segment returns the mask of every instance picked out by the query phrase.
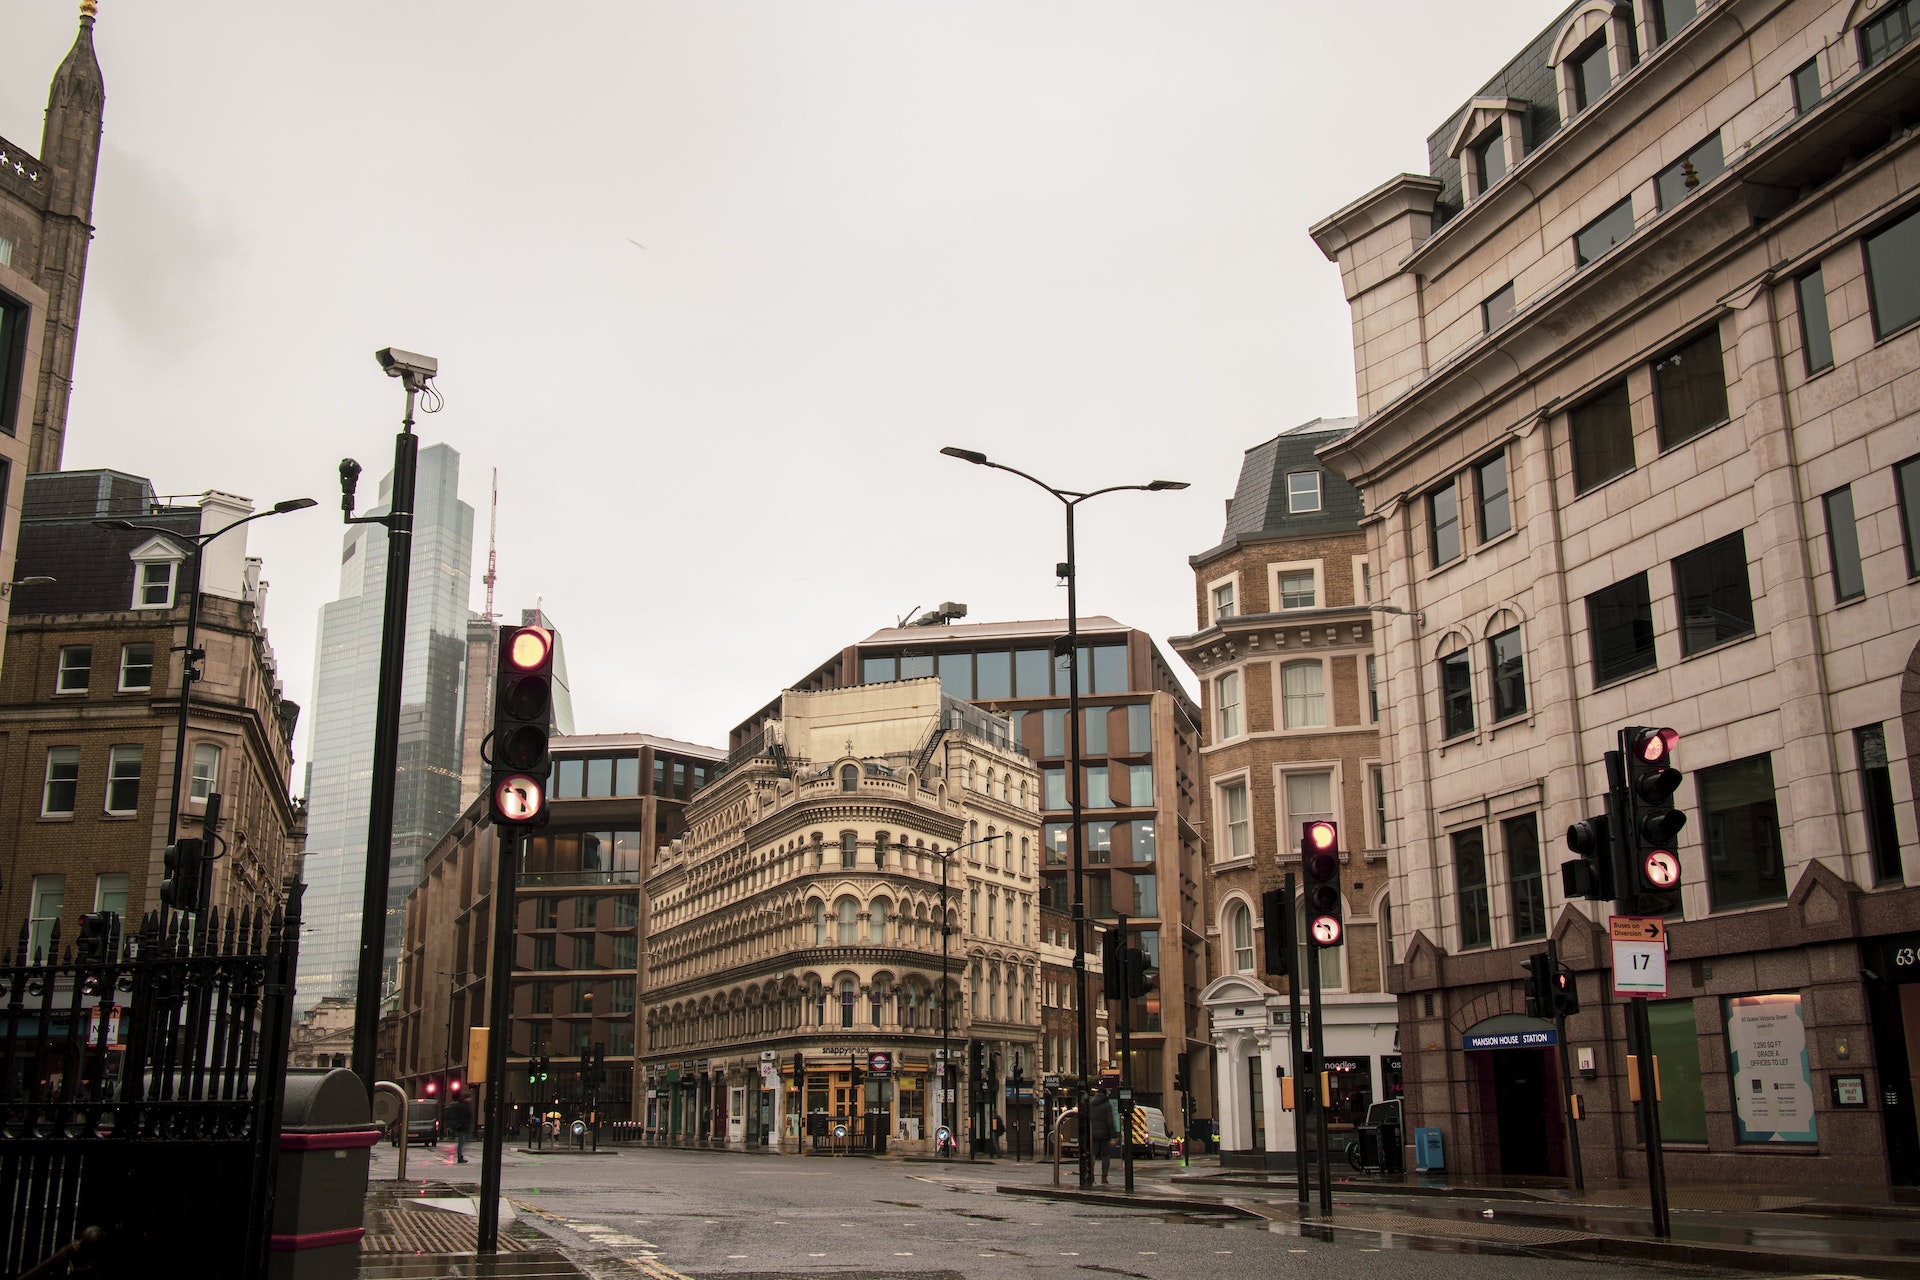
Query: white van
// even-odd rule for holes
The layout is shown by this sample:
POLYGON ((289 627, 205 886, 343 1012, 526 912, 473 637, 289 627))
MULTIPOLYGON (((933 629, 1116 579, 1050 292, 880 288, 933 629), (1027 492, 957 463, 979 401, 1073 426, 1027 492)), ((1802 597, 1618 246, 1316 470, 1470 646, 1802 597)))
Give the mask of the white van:
POLYGON ((1146 1137, 1144 1152, 1140 1146, 1136 1146, 1136 1154, 1145 1154, 1152 1158, 1171 1158, 1174 1149, 1173 1140, 1167 1128, 1164 1113, 1160 1108, 1144 1105, 1136 1105, 1134 1109, 1136 1142, 1140 1129, 1140 1121, 1144 1117, 1146 1137))

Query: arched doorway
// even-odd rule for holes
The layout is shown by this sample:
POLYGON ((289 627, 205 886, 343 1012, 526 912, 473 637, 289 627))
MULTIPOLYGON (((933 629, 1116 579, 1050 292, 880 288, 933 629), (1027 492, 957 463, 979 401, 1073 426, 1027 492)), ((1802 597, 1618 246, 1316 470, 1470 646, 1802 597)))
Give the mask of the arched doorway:
POLYGON ((1473 1070, 1477 1096, 1476 1128, 1483 1171, 1510 1177, 1563 1177, 1567 1172, 1562 1095, 1556 1052, 1558 1038, 1554 1023, 1517 1014, 1502 1014, 1484 1020, 1464 1032, 1463 1043, 1473 1070))

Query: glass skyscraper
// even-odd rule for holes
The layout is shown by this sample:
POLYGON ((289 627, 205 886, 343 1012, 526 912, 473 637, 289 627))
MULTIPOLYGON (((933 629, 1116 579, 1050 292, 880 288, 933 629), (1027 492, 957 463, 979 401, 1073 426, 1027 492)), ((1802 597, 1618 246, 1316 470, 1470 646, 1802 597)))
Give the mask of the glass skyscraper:
MULTIPOLYGON (((343 541, 339 599, 322 607, 319 625, 307 783, 309 818, 303 907, 307 929, 301 943, 296 1007, 302 1013, 325 996, 354 996, 361 920, 387 553, 387 531, 382 525, 351 525, 343 541)), ((459 454, 441 443, 419 453, 386 932, 385 989, 391 989, 401 944, 405 899, 417 882, 425 856, 460 813, 462 702, 474 512, 458 498, 459 454)), ((381 480, 379 515, 391 500, 391 473, 381 480)))

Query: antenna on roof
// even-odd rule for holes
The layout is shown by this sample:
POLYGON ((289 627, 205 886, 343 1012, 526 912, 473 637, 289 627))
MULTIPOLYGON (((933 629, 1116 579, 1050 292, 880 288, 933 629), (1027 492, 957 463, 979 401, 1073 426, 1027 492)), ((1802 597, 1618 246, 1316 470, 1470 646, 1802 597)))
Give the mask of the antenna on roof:
POLYGON ((496 466, 492 471, 489 529, 489 549, 487 569, 483 579, 486 587, 484 619, 490 623, 498 617, 494 608, 494 595, 497 565, 497 546, 496 542, 498 497, 497 470, 496 466))

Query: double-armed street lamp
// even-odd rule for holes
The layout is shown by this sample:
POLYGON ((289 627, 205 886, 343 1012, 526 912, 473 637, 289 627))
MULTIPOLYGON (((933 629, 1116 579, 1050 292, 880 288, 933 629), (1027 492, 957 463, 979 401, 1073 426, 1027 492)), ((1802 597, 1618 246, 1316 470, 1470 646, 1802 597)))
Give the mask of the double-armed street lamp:
POLYGON ((1074 928, 1077 1051, 1080 1085, 1077 1095, 1081 1134, 1078 1146, 1079 1183, 1083 1188, 1093 1186, 1093 1163, 1088 1080, 1094 1057, 1091 1025, 1088 1015, 1090 992, 1086 962, 1087 922, 1085 899, 1084 838, 1082 818, 1081 735, 1075 522, 1077 506, 1089 499, 1109 493, 1125 491, 1163 492, 1187 489, 1187 482, 1165 480, 1109 486, 1088 492, 1055 487, 1022 470, 993 461, 979 452, 948 445, 939 452, 969 463, 1014 474, 1050 494, 1065 507, 1066 561, 1058 566, 1058 575, 1067 582, 1068 608, 1066 645, 1069 691, 1069 806, 1071 814, 1071 912, 1074 928))

